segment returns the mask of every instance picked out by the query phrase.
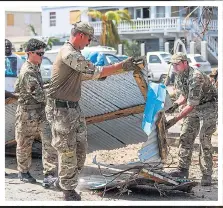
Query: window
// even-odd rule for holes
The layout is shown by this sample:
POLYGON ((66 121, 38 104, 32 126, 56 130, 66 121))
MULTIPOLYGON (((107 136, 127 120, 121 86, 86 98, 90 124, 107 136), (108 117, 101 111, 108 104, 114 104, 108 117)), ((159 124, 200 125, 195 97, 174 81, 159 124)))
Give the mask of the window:
POLYGON ((143 18, 149 18, 150 16, 150 7, 146 7, 148 8, 143 8, 143 18))
POLYGON ((194 58, 196 62, 206 62, 206 61, 203 56, 195 56, 194 58))
POLYGON ((50 27, 55 26, 56 26, 56 12, 51 12, 49 13, 50 17, 50 27))
POLYGON ((119 63, 120 61, 120 59, 115 56, 114 56, 110 54, 105 54, 106 58, 108 62, 108 64, 110 64, 119 63))
POLYGON ((191 6, 187 7, 189 6, 184 6, 185 10, 185 15, 186 17, 189 13, 190 15, 190 17, 198 17, 198 9, 195 10, 196 6, 191 6))
POLYGON ((156 18, 164 18, 165 16, 165 6, 156 6, 156 18))
POLYGON ((72 10, 74 11, 70 11, 70 24, 73 24, 81 20, 81 12, 78 10, 72 10))
POLYGON ((7 26, 14 26, 14 14, 7 14, 7 26))
POLYGON ((157 55, 150 55, 149 59, 149 63, 161 63, 161 61, 157 55))
POLYGON ((45 65, 52 65, 52 63, 48 58, 44 57, 43 56, 42 63, 40 64, 45 65))
POLYGON ((179 6, 171 6, 171 17, 178 17, 179 15, 179 6))
POLYGON ((165 62, 169 62, 171 58, 171 54, 160 54, 162 58, 163 58, 165 62))
POLYGON ((139 8, 135 10, 135 19, 140 18, 142 18, 142 10, 143 9, 139 8))

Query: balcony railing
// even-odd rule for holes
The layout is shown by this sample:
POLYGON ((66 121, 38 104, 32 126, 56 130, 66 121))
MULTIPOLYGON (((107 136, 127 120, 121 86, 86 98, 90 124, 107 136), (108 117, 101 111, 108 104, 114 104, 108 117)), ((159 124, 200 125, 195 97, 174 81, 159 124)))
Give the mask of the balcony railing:
MULTIPOLYGON (((197 19, 191 18, 186 20, 182 19, 181 24, 182 28, 188 30, 192 29, 193 28, 197 30, 195 31, 201 31, 202 29, 203 28, 204 30, 205 24, 205 20, 203 20, 203 25, 204 26, 202 26, 201 22, 200 24, 197 19)), ((207 30, 210 31, 218 31, 218 20, 211 20, 208 24, 207 30)))
MULTIPOLYGON (((158 31, 163 32, 179 32, 184 29, 184 28, 189 30, 194 23, 193 19, 192 18, 186 21, 179 17, 171 17, 169 18, 160 18, 148 19, 150 18, 142 19, 132 19, 132 23, 122 22, 118 25, 118 34, 142 33, 146 32, 150 33, 158 31)), ((99 21, 95 22, 90 22, 90 24, 94 27, 96 35, 100 35, 102 30, 102 23, 99 21)), ((210 30, 217 31, 218 29, 218 22, 217 20, 213 20, 209 23, 208 28, 210 30)))
MULTIPOLYGON (((138 33, 146 31, 146 32, 163 31, 179 31, 180 29, 180 18, 178 17, 173 17, 171 18, 165 18, 145 19, 134 19, 133 18, 132 23, 122 22, 118 25, 118 30, 119 34, 133 33, 138 33)), ((90 24, 94 27, 96 36, 97 35, 100 34, 102 29, 102 23, 98 21, 99 22, 90 22, 90 24)))
POLYGON ((218 55, 218 43, 215 39, 214 37, 210 36, 208 36, 207 39, 207 41, 211 50, 215 53, 216 53, 217 57, 218 55))

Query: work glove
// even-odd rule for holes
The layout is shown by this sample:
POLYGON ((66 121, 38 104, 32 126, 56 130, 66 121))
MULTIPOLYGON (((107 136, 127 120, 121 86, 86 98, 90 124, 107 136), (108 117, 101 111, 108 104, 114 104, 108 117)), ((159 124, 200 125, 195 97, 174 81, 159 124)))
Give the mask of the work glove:
POLYGON ((137 65, 133 58, 131 57, 123 61, 122 62, 122 67, 124 71, 133 71, 137 69, 140 69, 139 65, 138 67, 137 65))
POLYGON ((169 113, 174 113, 174 111, 180 106, 176 103, 174 103, 172 107, 171 107, 167 110, 164 112, 169 113))
POLYGON ((175 117, 171 119, 165 123, 165 129, 167 130, 168 129, 177 123, 177 121, 176 117, 175 117))
POLYGON ((133 59, 133 63, 138 67, 141 69, 144 69, 146 64, 146 57, 144 56, 140 56, 142 57, 134 58, 133 59))

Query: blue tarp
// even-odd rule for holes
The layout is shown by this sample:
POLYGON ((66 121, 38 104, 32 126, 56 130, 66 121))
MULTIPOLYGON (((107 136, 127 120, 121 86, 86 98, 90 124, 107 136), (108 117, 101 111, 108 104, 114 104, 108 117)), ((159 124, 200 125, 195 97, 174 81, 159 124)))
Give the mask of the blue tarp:
POLYGON ((150 82, 148 85, 147 99, 146 102, 144 113, 143 115, 142 128, 147 135, 150 135, 151 132, 155 125, 155 124, 157 113, 163 109, 166 97, 166 87, 165 85, 161 83, 157 84, 157 83, 150 82))
POLYGON ((102 53, 96 52, 92 52, 90 53, 85 57, 86 59, 91 61, 95 66, 102 66, 106 65, 104 63, 104 58, 102 53))

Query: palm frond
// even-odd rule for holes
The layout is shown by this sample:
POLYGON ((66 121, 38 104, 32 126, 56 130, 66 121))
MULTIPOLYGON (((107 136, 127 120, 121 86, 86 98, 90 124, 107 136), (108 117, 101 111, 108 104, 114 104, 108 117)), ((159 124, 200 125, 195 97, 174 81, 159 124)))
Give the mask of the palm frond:
POLYGON ((116 24, 120 23, 121 20, 120 17, 116 11, 109 11, 105 13, 105 15, 107 19, 107 20, 111 20, 115 21, 116 24))
POLYGON ((102 17, 102 13, 99 11, 90 9, 90 10, 87 11, 87 15, 91 17, 96 19, 100 19, 101 21, 102 17))
POLYGON ((29 24, 28 27, 33 34, 33 35, 37 36, 38 35, 35 30, 35 27, 31 24, 29 24))

